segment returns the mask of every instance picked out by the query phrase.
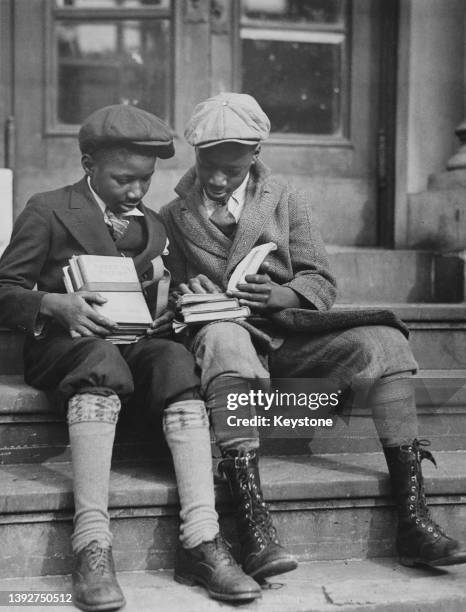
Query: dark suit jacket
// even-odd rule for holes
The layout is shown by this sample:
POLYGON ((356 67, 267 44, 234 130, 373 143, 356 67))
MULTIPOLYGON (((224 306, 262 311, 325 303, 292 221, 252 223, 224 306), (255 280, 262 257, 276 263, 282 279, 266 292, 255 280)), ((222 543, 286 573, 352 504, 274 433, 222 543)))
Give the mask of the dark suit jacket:
MULTIPOLYGON (((90 193, 86 180, 82 179, 77 183, 54 191, 33 195, 15 223, 10 243, 0 260, 0 324, 17 329, 32 335, 43 295, 47 292, 65 293, 62 277, 62 269, 72 255, 86 254, 115 256, 120 255, 110 235, 101 211, 90 193)), ((141 279, 151 278, 151 260, 163 252, 166 242, 166 232, 158 214, 141 204, 147 229, 147 242, 142 252, 134 258, 136 268, 141 279)))

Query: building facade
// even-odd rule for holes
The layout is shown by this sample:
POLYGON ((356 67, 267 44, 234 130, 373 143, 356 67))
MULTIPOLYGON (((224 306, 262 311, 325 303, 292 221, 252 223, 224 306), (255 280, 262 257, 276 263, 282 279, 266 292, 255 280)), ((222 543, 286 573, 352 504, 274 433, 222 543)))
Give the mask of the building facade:
POLYGON ((313 211, 328 245, 395 248, 423 246, 422 238, 410 234, 411 195, 428 190, 428 176, 441 172, 458 147, 454 132, 464 116, 464 0, 0 0, 0 112, 5 136, 0 141, 0 165, 13 171, 13 201, 8 204, 8 172, 2 206, 4 219, 15 218, 31 194, 76 180, 81 176, 76 136, 81 120, 100 105, 125 102, 153 111, 168 121, 176 133, 177 156, 173 161, 161 163, 146 203, 156 209, 171 198, 178 177, 192 162, 192 152, 183 140, 183 127, 195 104, 209 95, 228 90, 248 92, 257 98, 272 120, 272 137, 263 149, 264 160, 277 172, 291 177, 310 193, 313 211))

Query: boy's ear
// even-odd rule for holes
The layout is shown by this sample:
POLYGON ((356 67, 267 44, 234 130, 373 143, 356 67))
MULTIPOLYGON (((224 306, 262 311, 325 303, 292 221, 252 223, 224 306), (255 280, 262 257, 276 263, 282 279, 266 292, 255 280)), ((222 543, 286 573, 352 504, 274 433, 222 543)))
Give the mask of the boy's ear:
POLYGON ((81 158, 81 163, 83 168, 86 175, 91 177, 93 174, 94 163, 95 163, 93 158, 91 154, 87 153, 84 153, 81 158))
POLYGON ((258 143, 254 151, 254 162, 257 161, 259 155, 261 151, 261 145, 259 144, 258 143))

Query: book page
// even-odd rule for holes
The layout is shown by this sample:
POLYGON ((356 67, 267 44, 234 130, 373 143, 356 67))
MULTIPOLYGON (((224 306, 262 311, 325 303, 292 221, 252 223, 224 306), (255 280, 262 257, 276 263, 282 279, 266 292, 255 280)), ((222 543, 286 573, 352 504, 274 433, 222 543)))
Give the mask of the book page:
POLYGON ((229 280, 227 290, 232 291, 236 290, 238 284, 244 282, 245 276, 252 274, 256 274, 262 263, 269 253, 277 249, 277 244, 270 242, 255 247, 238 263, 229 280))

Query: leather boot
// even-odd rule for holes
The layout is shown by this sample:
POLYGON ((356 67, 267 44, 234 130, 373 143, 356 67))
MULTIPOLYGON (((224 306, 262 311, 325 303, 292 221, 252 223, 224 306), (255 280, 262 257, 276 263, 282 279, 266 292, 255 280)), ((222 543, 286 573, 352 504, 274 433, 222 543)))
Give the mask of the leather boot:
POLYGON ((125 605, 125 599, 116 578, 111 546, 104 548, 97 541, 93 541, 75 555, 75 566, 72 575, 75 605, 85 611, 106 611, 119 609, 125 605))
POLYGON ((186 549, 179 545, 176 553, 175 564, 175 581, 191 586, 199 584, 205 587, 212 598, 233 602, 241 602, 262 597, 261 589, 253 579, 246 575, 235 561, 222 537, 218 534, 214 540, 202 543, 194 548, 186 549))
POLYGON ((408 566, 424 565, 433 566, 453 565, 466 562, 466 551, 462 550, 459 542, 449 537, 432 518, 426 500, 421 465, 422 459, 427 459, 436 465, 435 460, 430 451, 421 447, 430 445, 429 441, 415 439, 412 443, 396 447, 385 447, 384 451, 391 479, 392 491, 397 503, 398 517, 397 548, 401 564, 408 566))
POLYGON ((239 454, 235 452, 226 454, 224 459, 219 464, 219 472, 226 476, 236 508, 237 530, 241 548, 241 560, 244 571, 259 582, 268 577, 290 571, 297 567, 297 563, 294 557, 281 546, 267 506, 262 493, 258 467, 258 458, 255 451, 239 454))

